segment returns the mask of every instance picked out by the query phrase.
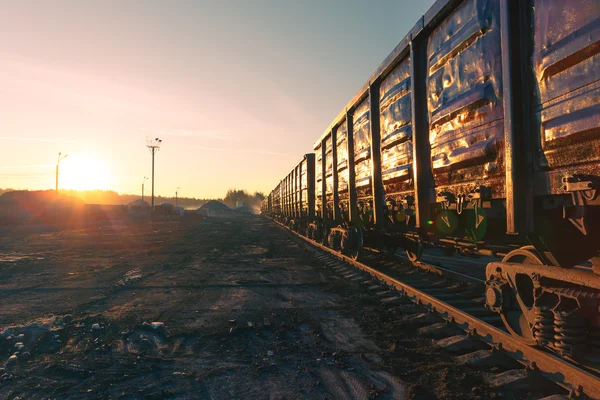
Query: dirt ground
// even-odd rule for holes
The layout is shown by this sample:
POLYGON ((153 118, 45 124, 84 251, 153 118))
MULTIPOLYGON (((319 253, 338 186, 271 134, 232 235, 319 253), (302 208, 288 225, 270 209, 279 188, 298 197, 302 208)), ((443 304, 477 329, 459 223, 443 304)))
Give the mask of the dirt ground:
POLYGON ((453 356, 429 345, 431 340, 416 334, 424 316, 414 305, 387 306, 357 282, 351 282, 330 272, 307 248, 267 219, 255 216, 205 221, 201 223, 159 222, 109 224, 89 229, 3 232, 0 242, 0 398, 121 398, 292 399, 441 398, 490 397, 481 372, 457 363, 453 356))

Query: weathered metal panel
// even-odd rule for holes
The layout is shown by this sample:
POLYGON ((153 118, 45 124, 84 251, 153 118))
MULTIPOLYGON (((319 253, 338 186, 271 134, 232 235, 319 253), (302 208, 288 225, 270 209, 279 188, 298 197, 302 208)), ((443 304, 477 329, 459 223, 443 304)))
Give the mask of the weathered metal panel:
POLYGON ((370 114, 369 99, 367 98, 357 106, 354 112, 353 124, 355 168, 355 182, 358 198, 370 196, 372 192, 371 167, 371 154, 370 131, 370 114))
POLYGON ((292 195, 293 211, 294 216, 298 217, 300 207, 299 202, 299 195, 298 172, 298 166, 296 166, 292 171, 292 183, 293 191, 292 195))
POLYGON ((385 205, 385 195, 382 181, 381 156, 380 115, 380 78, 370 83, 369 92, 370 120, 371 165, 372 199, 373 223, 379 229, 383 228, 385 223, 384 209, 385 205))
POLYGON ((325 158, 326 170, 325 169, 326 177, 326 190, 327 202, 329 203, 333 201, 333 151, 332 140, 331 135, 326 138, 325 142, 326 148, 326 154, 325 158))
POLYGON ((287 186, 287 176, 286 176, 283 181, 281 189, 282 193, 282 211, 283 215, 287 216, 288 214, 288 207, 287 186))
POLYGON ((347 200, 349 196, 348 189, 349 172, 348 165, 348 151, 347 128, 346 120, 341 125, 337 127, 336 133, 337 149, 337 160, 338 182, 338 193, 340 200, 347 200))
POLYGON ((287 191, 288 211, 288 215, 292 216, 293 214, 293 176, 291 173, 289 176, 288 174, 287 185, 287 191))
POLYGON ((407 58, 394 68, 388 76, 383 79, 380 88, 380 120, 382 179, 386 194, 396 193, 413 189, 412 176, 412 139, 411 92, 412 88, 410 72, 410 59, 407 58))
POLYGON ((288 175, 285 180, 285 205, 286 215, 289 216, 291 207, 290 204, 290 192, 289 175, 288 175))
POLYGON ((291 212, 290 213, 291 208, 290 201, 290 188, 289 175, 288 175, 285 180, 285 203, 286 215, 289 216, 291 212))
POLYGON ((311 217, 315 216, 315 153, 310 153, 306 155, 307 193, 308 211, 307 215, 311 217))
POLYGON ((314 151, 315 149, 316 171, 315 169, 316 185, 315 189, 316 197, 316 202, 315 204, 318 213, 321 209, 322 197, 322 170, 321 166, 322 162, 322 148, 320 144, 315 146, 314 151))
POLYGON ((333 219, 338 221, 340 217, 339 198, 338 188, 339 180, 337 167, 338 163, 337 144, 337 130, 333 129, 331 133, 332 151, 332 180, 333 202, 333 207, 332 205, 333 213, 333 219))
POLYGON ((305 157, 300 164, 300 194, 302 215, 304 216, 309 215, 309 188, 308 183, 309 185, 308 176, 308 159, 309 158, 305 157))
POLYGON ((504 143, 502 89, 502 62, 500 41, 499 4, 496 0, 469 0, 464 2, 445 19, 431 34, 428 41, 428 73, 427 96, 432 165, 435 184, 439 188, 464 194, 483 182, 492 187, 493 197, 504 197, 504 164, 503 149, 504 143))
MULTIPOLYGON (((348 154, 348 195, 347 208, 348 220, 353 223, 358 222, 357 194, 356 189, 355 168, 354 145, 353 121, 354 116, 352 110, 347 110, 346 113, 347 140, 348 154)), ((345 204, 343 201, 342 206, 345 204)))
POLYGON ((294 178, 294 213, 296 217, 300 217, 302 207, 301 200, 300 174, 300 170, 302 161, 294 168, 293 174, 294 178))
POLYGON ((286 205, 285 196, 285 177, 280 184, 280 196, 281 214, 284 215, 285 215, 285 209, 286 205))
POLYGON ((286 216, 289 216, 291 207, 290 204, 290 192, 289 177, 289 173, 284 180, 285 184, 284 186, 285 190, 285 210, 286 216))
POLYGON ((432 12, 436 15, 438 9, 441 14, 435 17, 439 17, 455 6, 461 0, 437 0, 429 10, 425 16, 421 17, 386 58, 371 75, 368 80, 364 83, 339 114, 335 118, 318 140, 317 144, 334 128, 342 122, 346 117, 347 111, 351 110, 355 105, 363 100, 367 96, 370 82, 373 82, 383 76, 387 75, 397 61, 405 57, 409 51, 409 42, 422 32, 424 27, 424 22, 432 23, 431 18, 427 16, 432 12))
MULTIPOLYGON (((596 172, 600 169, 597 163, 600 159, 600 0, 534 0, 534 41, 533 60, 535 75, 534 108, 540 148, 538 162, 541 169, 556 171, 562 169, 569 170, 576 166, 596 162, 596 172)), ((539 187, 535 187, 539 194, 562 192, 561 173, 549 173, 546 179, 538 179, 539 187)))
POLYGON ((281 213, 281 204, 280 189, 280 185, 282 184, 278 184, 272 193, 272 198, 273 210, 276 215, 282 214, 281 213))
POLYGON ((336 151, 337 184, 337 189, 339 216, 340 220, 349 221, 350 217, 350 207, 349 202, 350 196, 349 183, 350 175, 349 160, 348 135, 347 122, 345 119, 340 125, 335 128, 336 142, 337 142, 336 151))
POLYGON ((287 211, 289 216, 293 215, 293 178, 291 174, 287 176, 287 183, 286 187, 287 193, 287 211))

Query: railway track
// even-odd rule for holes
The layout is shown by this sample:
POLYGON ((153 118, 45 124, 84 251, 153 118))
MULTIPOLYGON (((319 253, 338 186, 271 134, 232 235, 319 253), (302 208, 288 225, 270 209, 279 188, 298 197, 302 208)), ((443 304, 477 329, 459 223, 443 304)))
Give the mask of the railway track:
POLYGON ((600 374, 596 371, 584 368, 544 350, 526 345, 507 332, 499 316, 485 308, 485 281, 459 272, 422 262, 417 263, 419 268, 401 262, 400 257, 394 260, 386 260, 375 252, 370 252, 357 261, 293 231, 278 222, 274 221, 292 235, 309 244, 308 249, 337 274, 341 274, 344 278, 359 282, 375 294, 382 297, 382 301, 390 304, 408 300, 422 307, 429 313, 437 316, 440 320, 422 328, 422 333, 435 337, 434 344, 450 350, 461 349, 471 365, 489 365, 496 362, 500 364, 508 358, 517 362, 518 367, 499 373, 495 383, 499 386, 509 386, 546 385, 551 382, 556 385, 556 395, 566 398, 583 398, 600 399, 600 374))

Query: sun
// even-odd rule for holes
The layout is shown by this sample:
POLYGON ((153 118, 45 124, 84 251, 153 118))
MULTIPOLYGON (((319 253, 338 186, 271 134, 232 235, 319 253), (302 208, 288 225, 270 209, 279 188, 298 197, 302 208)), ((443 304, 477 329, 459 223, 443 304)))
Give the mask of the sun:
POLYGON ((109 177, 109 170, 107 164, 102 160, 94 155, 82 153, 83 154, 71 154, 67 158, 60 162, 60 187, 65 189, 86 190, 100 189, 104 190, 108 189, 109 177))

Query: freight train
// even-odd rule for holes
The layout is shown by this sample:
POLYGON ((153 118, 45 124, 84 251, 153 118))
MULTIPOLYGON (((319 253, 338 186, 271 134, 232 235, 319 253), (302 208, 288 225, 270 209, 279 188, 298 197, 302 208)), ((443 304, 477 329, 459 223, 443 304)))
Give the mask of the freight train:
POLYGON ((600 0, 438 0, 405 36, 314 144, 314 153, 307 154, 263 201, 262 212, 316 241, 357 258, 367 249, 376 249, 393 255, 401 248, 414 263, 430 251, 452 258, 458 254, 490 260, 486 267, 486 306, 500 314, 508 330, 524 342, 549 348, 567 357, 582 359, 599 356, 600 349, 600 0))

